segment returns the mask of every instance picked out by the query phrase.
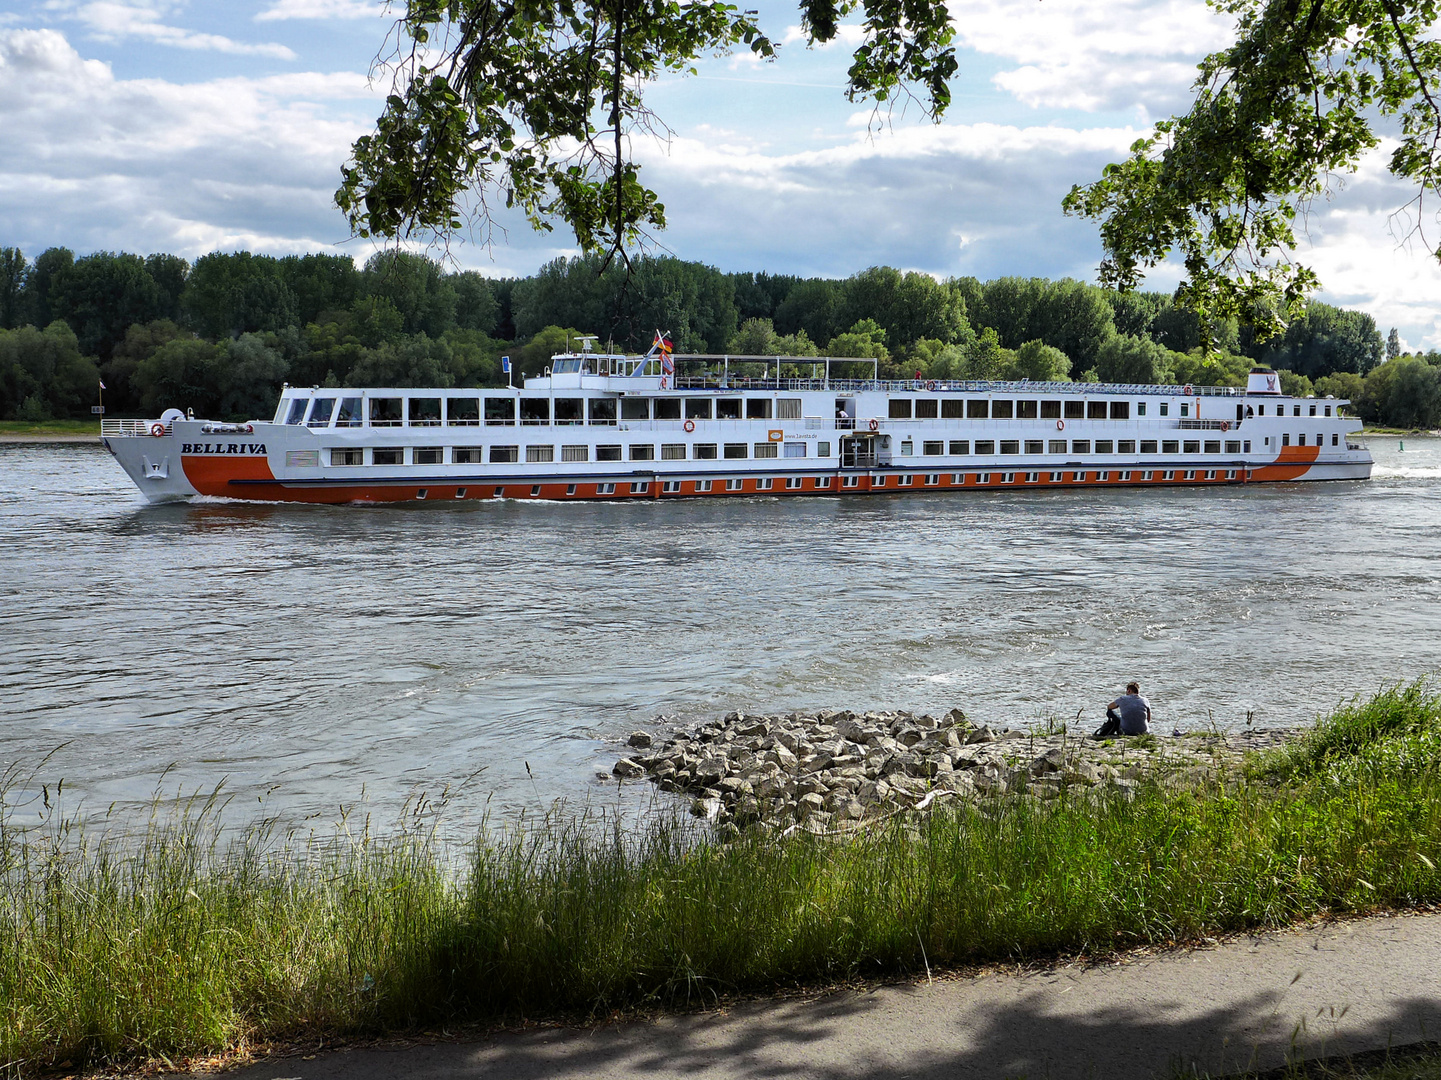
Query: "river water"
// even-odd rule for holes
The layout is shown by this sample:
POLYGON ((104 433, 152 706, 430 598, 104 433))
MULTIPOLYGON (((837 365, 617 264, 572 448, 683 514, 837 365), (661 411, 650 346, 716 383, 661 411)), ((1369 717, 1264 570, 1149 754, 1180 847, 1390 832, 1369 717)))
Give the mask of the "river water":
POLYGON ((463 825, 553 803, 633 805, 649 785, 600 784, 627 737, 659 714, 690 724, 727 711, 780 711, 814 707, 962 709, 978 721, 1014 725, 1077 717, 1089 729, 1128 679, 1139 679, 1163 729, 1295 725, 1351 696, 1435 670, 1441 650, 1441 439, 1369 438, 1378 465, 1370 482, 1220 488, 581 504, 495 502, 389 507, 264 506, 230 502, 150 507, 99 446, 0 445, 0 763, 38 783, 64 780, 68 807, 141 815, 158 794, 223 789, 234 801, 292 821, 332 821, 356 805, 382 822, 419 794, 455 790, 447 818, 463 825))

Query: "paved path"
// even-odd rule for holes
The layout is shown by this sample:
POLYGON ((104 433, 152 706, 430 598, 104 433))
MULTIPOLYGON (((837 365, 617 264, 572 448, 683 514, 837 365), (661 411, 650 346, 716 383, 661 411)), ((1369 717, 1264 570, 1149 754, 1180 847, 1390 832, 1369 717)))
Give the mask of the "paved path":
POLYGON ((796 1001, 753 1002, 726 1011, 582 1030, 561 1029, 502 1034, 480 1042, 347 1051, 274 1060, 233 1073, 248 1080, 404 1078, 408 1080, 498 1080, 667 1077, 704 1078, 890 1078, 1171 1079, 1179 1070, 1218 1073, 1280 1065, 1293 1044, 1311 1055, 1365 1050, 1441 1037, 1441 914, 1381 918, 1238 939, 1212 948, 1131 959, 1124 963, 1023 973, 994 972, 796 1001))

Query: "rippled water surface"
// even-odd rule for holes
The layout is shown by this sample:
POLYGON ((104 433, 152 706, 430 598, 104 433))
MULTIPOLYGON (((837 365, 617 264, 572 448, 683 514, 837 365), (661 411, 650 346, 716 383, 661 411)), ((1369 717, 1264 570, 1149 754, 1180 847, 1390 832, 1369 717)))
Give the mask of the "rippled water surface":
POLYGON ((1308 719, 1344 697, 1435 669, 1441 641, 1441 439, 1370 438, 1378 464, 1371 482, 1158 491, 1125 490, 602 504, 486 503, 392 507, 305 507, 220 503, 150 507, 98 446, 0 446, 0 759, 66 782, 70 804, 142 808, 157 790, 225 788, 241 804, 330 819, 360 798, 383 818, 410 796, 472 778, 450 810, 461 821, 557 799, 615 800, 615 787, 598 784, 628 732, 662 712, 690 722, 735 708, 759 712, 823 706, 964 710, 982 720, 1012 724, 1054 716, 1095 724, 1123 682, 1137 677, 1163 725, 1284 725, 1308 719))

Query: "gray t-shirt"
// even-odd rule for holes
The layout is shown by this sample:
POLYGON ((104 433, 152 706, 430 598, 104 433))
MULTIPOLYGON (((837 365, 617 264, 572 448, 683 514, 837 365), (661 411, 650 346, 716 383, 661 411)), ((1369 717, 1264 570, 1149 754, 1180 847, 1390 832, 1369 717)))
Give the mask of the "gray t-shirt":
POLYGON ((1127 735, 1139 735, 1148 733, 1147 716, 1149 708, 1148 700, 1140 695, 1125 694, 1116 700, 1116 710, 1121 719, 1121 733, 1127 735))

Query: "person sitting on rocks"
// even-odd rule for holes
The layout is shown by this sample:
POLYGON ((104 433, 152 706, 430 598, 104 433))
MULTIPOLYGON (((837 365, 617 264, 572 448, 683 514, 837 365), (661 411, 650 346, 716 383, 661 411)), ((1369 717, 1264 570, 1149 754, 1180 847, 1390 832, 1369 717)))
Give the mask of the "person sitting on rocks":
POLYGON ((1139 694, 1139 684, 1131 681, 1126 688, 1126 694, 1111 702, 1107 708, 1107 720, 1106 729, 1115 728, 1110 734, 1119 734, 1125 736, 1143 735, 1148 733, 1151 716, 1151 711, 1148 700, 1139 694))

